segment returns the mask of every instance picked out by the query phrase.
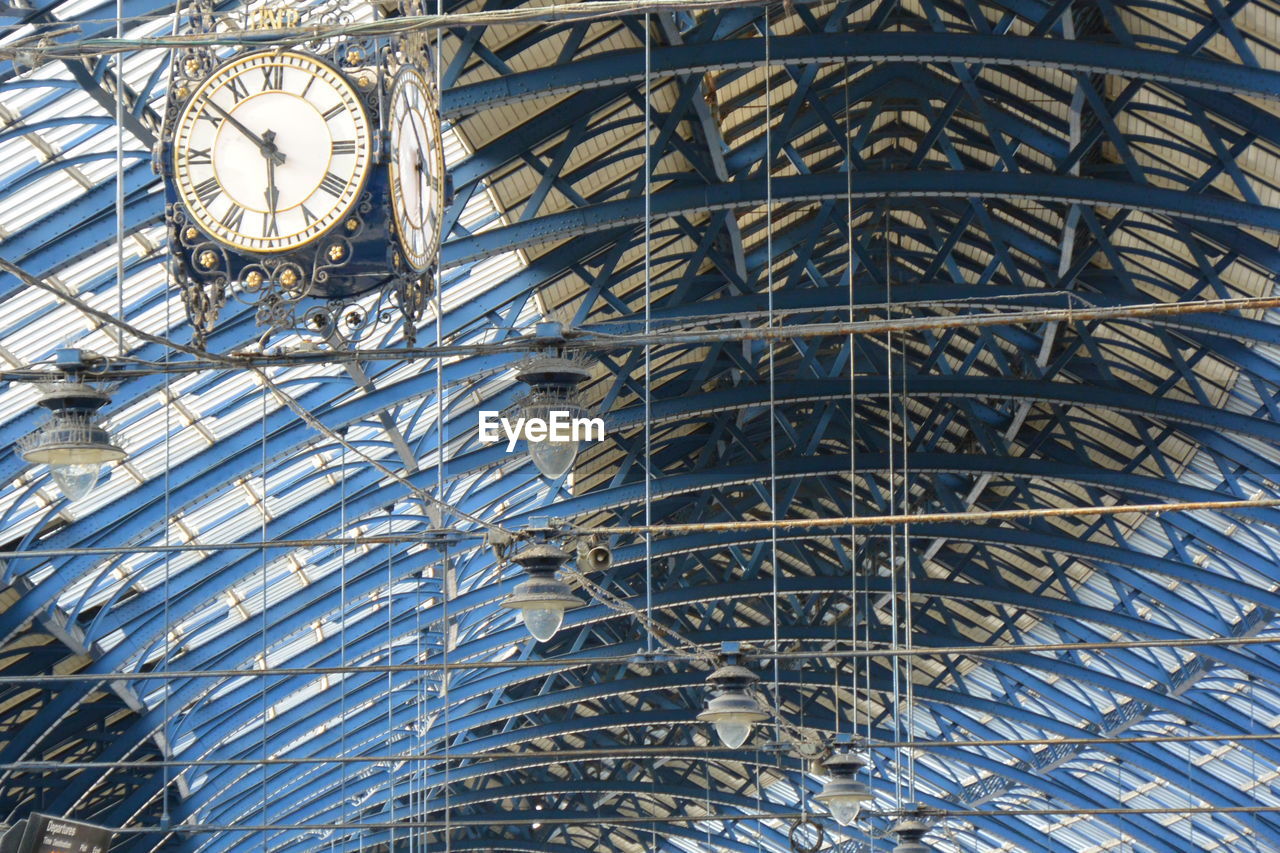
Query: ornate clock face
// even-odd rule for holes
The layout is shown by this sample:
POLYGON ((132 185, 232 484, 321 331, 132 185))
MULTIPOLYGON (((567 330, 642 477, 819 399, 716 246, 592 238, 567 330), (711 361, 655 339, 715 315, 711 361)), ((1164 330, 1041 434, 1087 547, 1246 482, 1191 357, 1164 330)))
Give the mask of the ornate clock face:
POLYGON ((355 204, 370 169, 371 139, 369 119, 355 91, 334 68, 304 53, 264 51, 242 55, 221 66, 195 90, 176 123, 173 142, 174 172, 177 193, 193 218, 210 236, 236 249, 258 254, 293 250, 320 237, 345 217, 355 204))
POLYGON ((397 74, 391 89, 390 116, 390 171, 392 203, 398 237, 406 261, 414 270, 423 271, 434 261, 438 249, 443 208, 443 155, 435 102, 424 76, 415 68, 407 66, 397 74))

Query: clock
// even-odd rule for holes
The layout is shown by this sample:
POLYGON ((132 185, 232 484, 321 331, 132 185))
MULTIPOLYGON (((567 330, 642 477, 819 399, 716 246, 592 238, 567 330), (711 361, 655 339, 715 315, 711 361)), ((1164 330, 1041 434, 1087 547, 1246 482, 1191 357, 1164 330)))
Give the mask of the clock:
MULTIPOLYGON (((166 227, 174 282, 181 290, 196 346, 205 346, 224 308, 252 308, 255 322, 272 333, 297 334, 337 347, 399 334, 411 344, 429 303, 443 214, 443 159, 436 90, 425 70, 431 66, 427 39, 420 33, 340 33, 352 17, 351 0, 319 0, 304 7, 264 6, 222 14, 218 0, 179 0, 185 25, 202 38, 175 50, 170 63, 164 122, 152 162, 163 177, 166 227), (294 27, 312 27, 327 34, 283 48, 217 47, 204 42, 233 30, 273 44, 294 27)), ((375 19, 408 15, 420 0, 387 0, 369 7, 375 19)))
POLYGON ((316 57, 301 52, 268 50, 241 54, 219 66, 193 91, 173 126, 172 175, 177 196, 194 224, 219 244, 251 255, 290 252, 318 240, 345 219, 355 206, 369 176, 372 159, 371 123, 358 93, 338 70, 316 57))
POLYGON ((421 71, 407 64, 398 71, 390 89, 389 124, 389 168, 392 208, 398 244, 405 263, 411 269, 418 272, 424 271, 435 262, 439 245, 441 222, 443 217, 444 175, 442 144, 435 95, 421 71))

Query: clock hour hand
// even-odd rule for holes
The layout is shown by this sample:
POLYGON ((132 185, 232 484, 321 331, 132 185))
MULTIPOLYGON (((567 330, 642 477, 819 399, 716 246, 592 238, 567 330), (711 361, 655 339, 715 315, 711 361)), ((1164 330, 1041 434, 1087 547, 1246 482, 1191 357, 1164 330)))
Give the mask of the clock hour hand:
POLYGON ((285 161, 285 156, 276 147, 274 143, 274 133, 269 130, 270 140, 260 137, 249 129, 229 112, 224 109, 211 99, 207 101, 208 106, 228 121, 250 140, 256 144, 263 157, 277 165, 282 165, 285 161))
MULTIPOLYGON (((268 217, 266 230, 269 236, 278 235, 277 212, 279 193, 275 180, 275 162, 273 158, 267 156, 266 161, 268 187, 264 193, 268 207, 268 217)), ((265 136, 269 137, 268 142, 273 141, 274 133, 269 131, 265 136)))

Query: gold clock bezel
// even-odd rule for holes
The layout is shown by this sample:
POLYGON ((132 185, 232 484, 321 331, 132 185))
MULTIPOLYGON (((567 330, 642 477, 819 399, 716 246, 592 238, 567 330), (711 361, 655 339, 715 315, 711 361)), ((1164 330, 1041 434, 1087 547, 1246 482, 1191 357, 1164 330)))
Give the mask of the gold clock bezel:
MULTIPOLYGON (((399 247, 406 263, 415 271, 422 272, 430 267, 438 254, 442 238, 444 203, 444 164, 442 130, 439 119, 438 103, 434 89, 422 72, 415 66, 404 66, 397 73, 390 88, 387 107, 389 119, 388 173, 392 201, 391 205, 399 247), (421 90, 427 111, 423 114, 423 122, 433 133, 434 143, 427 155, 432 159, 436 196, 438 204, 435 234, 423 254, 419 256, 412 250, 406 230, 415 227, 407 221, 407 212, 404 207, 398 156, 397 133, 402 124, 399 120, 398 97, 400 89, 413 85, 421 90)), ((406 110, 413 110, 406 100, 406 110)))
MULTIPOLYGON (((179 199, 195 223, 214 240, 233 249, 254 254, 278 254, 303 248, 320 240, 346 219, 357 203, 373 170, 372 153, 372 123, 356 88, 336 67, 315 56, 297 51, 263 50, 240 54, 217 66, 192 94, 179 113, 172 138, 172 161, 174 186, 179 199), (327 83, 339 94, 344 111, 351 117, 356 129, 355 151, 356 165, 341 195, 301 231, 274 237, 262 237, 240 233, 226 226, 204 206, 196 192, 189 164, 191 134, 211 95, 242 75, 266 65, 276 64, 302 71, 327 83)), ((211 172, 219 187, 225 188, 214 167, 211 172)), ((303 95, 285 91, 300 100, 306 100, 303 95)))

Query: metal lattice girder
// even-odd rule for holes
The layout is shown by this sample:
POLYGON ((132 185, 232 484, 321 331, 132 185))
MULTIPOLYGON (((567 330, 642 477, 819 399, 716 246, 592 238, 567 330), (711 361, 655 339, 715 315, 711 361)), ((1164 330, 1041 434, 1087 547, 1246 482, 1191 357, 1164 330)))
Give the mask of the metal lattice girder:
MULTIPOLYGON (((218 461, 200 457, 178 468, 176 475, 188 480, 193 498, 211 486, 227 483, 252 471, 259 461, 262 428, 247 427, 233 439, 225 439, 217 445, 218 461)), ((330 409, 325 406, 332 397, 332 391, 322 388, 298 398, 301 404, 312 408, 319 420, 334 428, 357 421, 379 410, 427 392, 416 380, 408 379, 401 388, 388 387, 352 400, 348 408, 330 409)), ((149 529, 166 514, 163 484, 158 483, 140 488, 134 495, 138 509, 119 518, 115 525, 128 525, 132 530, 149 529)), ((265 427, 270 435, 287 443, 279 454, 287 457, 294 452, 290 434, 298 437, 314 435, 310 428, 297 422, 289 410, 278 410, 268 421, 265 427)), ((4 625, 15 627, 34 613, 42 603, 38 595, 32 595, 4 614, 4 625)), ((74 528, 63 531, 62 542, 86 545, 104 541, 108 530, 85 524, 89 536, 82 539, 74 528)), ((51 590, 59 589, 59 583, 91 568, 98 560, 86 557, 67 559, 61 569, 69 575, 47 586, 51 590)), ((358 510, 363 513, 385 505, 385 498, 369 493, 358 510)), ((466 375, 480 365, 474 362, 458 364, 457 377, 466 375)), ((508 361, 505 357, 493 357, 493 367, 499 367, 508 361)), ((170 504, 181 506, 188 500, 179 494, 170 504)), ((418 473, 424 483, 431 481, 427 473, 418 473)), ((371 471, 366 476, 377 479, 377 472, 371 471)))
MULTIPOLYGON (((488 794, 488 796, 519 796, 519 791, 504 789, 494 794, 488 794)), ((456 775, 461 778, 465 778, 467 774, 459 771, 456 775)), ((691 683, 697 683, 696 674, 689 679, 691 683)), ((465 805, 465 797, 459 797, 464 802, 459 802, 459 805, 465 805)), ((490 770, 483 770, 480 772, 492 772, 491 768, 490 770)), ((436 807, 440 806, 437 802, 436 807)))
MULTIPOLYGON (((1179 86, 1270 98, 1280 97, 1280 74, 1266 70, 1111 44, 1093 44, 1086 55, 1068 40, 945 33, 862 33, 809 34, 771 39, 770 58, 779 65, 809 65, 843 63, 870 65, 886 62, 1009 64, 1019 68, 1045 67, 1072 72, 1109 74, 1179 86)), ((643 82, 646 64, 643 51, 632 50, 604 53, 570 63, 512 75, 453 89, 442 103, 442 112, 449 117, 547 96, 643 82)), ((704 45, 669 45, 653 50, 648 64, 651 76, 663 77, 674 74, 759 66, 765 59, 760 39, 728 41, 710 52, 704 45)))
MULTIPOLYGON (((1153 484, 1150 484, 1145 487, 1134 487, 1134 491, 1140 493, 1151 493, 1153 484)), ((148 605, 145 598, 138 603, 137 608, 144 612, 148 611, 148 605)), ((756 472, 744 471, 741 479, 748 479, 751 477, 756 476, 756 472)), ((660 498, 667 490, 667 486, 660 486, 657 493, 660 498)), ((928 459, 924 459, 919 462, 926 469, 931 467, 928 459)), ((1111 480, 1118 485, 1122 483, 1124 479, 1116 477, 1111 480)), ((726 482, 732 482, 736 478, 732 476, 728 476, 724 478, 726 482)), ((1049 473, 1054 469, 1045 469, 1043 473, 1049 473)), ((690 487, 696 487, 696 482, 691 482, 690 487)), ((577 509, 578 507, 573 505, 569 505, 577 509)), ((596 505, 602 505, 597 502, 596 505)), ((634 492, 634 488, 630 490, 634 492)))
MULTIPOLYGON (((1280 231, 1280 216, 1269 209, 1220 197, 1191 197, 1187 193, 1113 181, 1056 176, 966 172, 921 172, 916 173, 860 172, 856 188, 850 193, 825 175, 805 175, 678 189, 662 190, 648 201, 653 215, 666 217, 724 208, 761 205, 770 195, 775 203, 850 198, 911 197, 1012 198, 1059 203, 1117 206, 1191 221, 1253 227, 1265 231, 1280 231)), ((644 198, 604 202, 585 209, 567 211, 449 241, 443 250, 442 263, 448 265, 477 260, 499 249, 524 248, 642 221, 645 208, 644 198)))
MULTIPOLYGON (((511 326, 525 305, 608 332, 638 328, 646 278, 639 209, 651 183, 654 317, 663 320, 802 309, 783 322, 863 316, 884 297, 886 268, 895 312, 944 315, 976 305, 1063 306, 1067 291, 1100 306, 1264 293, 1280 258, 1266 236, 1276 183, 1265 162, 1280 132, 1273 79, 1245 3, 1166 9, 1107 2, 1084 9, 1037 2, 928 3, 849 3, 672 15, 652 29, 653 110, 643 113, 641 18, 497 31, 476 27, 445 34, 446 108, 475 151, 455 168, 454 226, 465 202, 490 192, 512 219, 480 232, 454 227, 448 285, 462 287, 494 251, 526 246, 530 265, 450 313, 447 331, 482 335, 493 321, 511 326), (653 177, 641 174, 642 137, 652 145, 653 177), (772 150, 765 151, 763 99, 769 98, 772 150), (766 194, 776 203, 772 230, 760 212, 766 194), (773 75, 760 72, 767 26, 773 75)), ((450 493, 472 510, 517 526, 540 514, 629 522, 643 517, 643 394, 653 394, 654 519, 680 521, 811 515, 887 511, 890 467, 917 485, 917 506, 965 510, 1236 497, 1273 493, 1277 375, 1268 316, 1208 315, 1164 320, 904 333, 908 404, 892 398, 882 340, 834 338, 781 346, 712 343, 681 363, 663 348, 648 392, 635 353, 603 353, 589 392, 608 414, 611 441, 585 451, 569 490, 544 490, 499 449, 476 447, 466 406, 449 413, 456 451, 445 468, 450 493), (889 430, 905 428, 912 452, 891 462, 889 430), (768 364, 775 367, 777 419, 766 418, 768 364), (781 451, 771 467, 762 457, 774 432, 781 451), (857 370, 856 406, 849 407, 848 366, 857 370), (761 482, 776 474, 777 505, 761 482)), ((1185 637, 1194 633, 1259 636, 1276 612, 1274 510, 990 527, 949 524, 913 528, 917 643, 1185 637)), ((1116 649, 1090 656, 972 656, 918 677, 921 726, 959 740, 1008 732, 1158 730, 1176 717, 1204 733, 1243 734, 1254 720, 1230 680, 1251 676, 1250 701, 1274 710, 1276 674, 1263 655, 1218 647, 1179 655, 1116 649)), ((656 615, 701 642, 769 640, 770 574, 778 571, 787 638, 829 637, 850 573, 875 564, 879 530, 851 554, 847 536, 780 536, 777 559, 761 535, 658 537, 656 615)), ((614 747, 697 712, 701 671, 653 680, 547 664, 546 668, 453 674, 449 729, 429 739, 465 751, 541 741, 614 747)), ((1152 805, 1164 789, 1218 804, 1268 802, 1275 792, 1181 778, 1177 750, 1143 743, 1094 753, 950 750, 943 765, 920 761, 926 801, 1110 805, 1127 794, 1106 771, 1121 758, 1152 805)), ((85 636, 112 644, 85 666, 104 675, 121 666, 153 665, 167 631, 156 586, 135 593, 111 575, 124 561, 55 557, 39 585, 5 615, 10 638, 85 578, 65 614, 85 636)), ((645 631, 633 618, 593 605, 571 614, 560 640, 535 648, 497 603, 514 582, 478 549, 459 557, 452 654, 569 656, 641 649, 645 631)), ((419 626, 409 609, 340 614, 343 595, 332 572, 274 602, 267 623, 281 638, 267 644, 251 620, 180 647, 172 666, 242 668, 320 619, 345 619, 348 655, 370 661, 419 626)), ((173 684, 170 726, 159 706, 124 714, 96 756, 138 755, 157 731, 190 739, 183 756, 255 756, 255 683, 173 684)), ((319 474, 275 486, 322 482, 335 449, 281 411, 172 469, 171 505, 186 513, 253 474, 264 435, 273 472, 308 454, 327 454, 319 474)), ((176 813, 252 821, 272 812, 319 824, 334 814, 342 770, 273 766, 265 809, 254 771, 217 768, 176 813)), ((557 792, 544 816, 580 813, 614 780, 525 760, 475 760, 451 768, 459 818, 519 815, 485 805, 484 772, 520 792, 557 792)), ((1029 850, 1084 849, 1127 835, 1142 849, 1180 849, 1183 828, 1140 816, 1058 826, 990 816, 964 842, 1029 850)), ((54 274, 113 240, 106 185, 3 243, 33 271, 54 274)), ((352 470, 306 508, 271 521, 270 536, 342 534, 408 493, 352 470)), ((164 527, 164 490, 153 481, 117 506, 27 538, 54 547, 155 541, 164 527)), ((349 381, 329 379, 301 396, 329 427, 371 422, 379 412, 430 412, 430 375, 351 397, 349 381)), ((184 619, 254 575, 254 557, 220 551, 173 579, 170 612, 184 619)), ((690 807, 709 796, 692 761, 626 764, 635 779, 609 808, 635 811, 650 780, 690 807)), ((75 748, 77 727, 103 713, 82 685, 66 685, 37 715, 40 748, 75 748)), ((391 745, 379 708, 411 679, 369 677, 358 688, 374 705, 347 712, 345 734, 373 752, 391 745)), ((345 680, 269 721, 271 750, 343 711, 345 680)), ((782 701, 816 727, 830 728, 830 672, 789 673, 782 701)), ((643 596, 642 547, 621 541, 616 566, 597 580, 632 602, 643 596)), ((105 803, 125 772, 91 772, 71 780, 58 804, 105 803)), ((297 850, 388 841, 386 834, 284 832, 268 843, 297 850)), ((725 763, 710 785, 714 802, 753 803, 754 772, 725 763)), ((109 813, 113 821, 150 820, 161 778, 137 782, 109 813)), ((386 554, 351 559, 347 593, 382 595, 386 554)), ((575 844, 613 850, 646 845, 643 831, 579 827, 575 844)), ((155 222, 150 177, 129 169, 128 226, 155 222)), ((1239 846, 1251 830, 1244 818, 1199 818, 1195 833, 1239 846)), ((1212 780, 1232 779, 1245 752, 1275 764, 1268 746, 1203 756, 1212 780)), ((304 666, 344 659, 332 635, 287 657, 304 666)), ((386 818, 387 780, 408 777, 379 771, 360 820, 386 818)), ((502 370, 500 359, 450 364, 451 403, 471 371, 502 370)), ((546 849, 564 839, 513 828, 511 849, 546 849)), ((454 848, 494 849, 500 842, 474 828, 454 831, 454 848)), ((247 834, 166 842, 241 848, 265 839, 247 834)), ((120 411, 161 385, 143 378, 117 391, 120 411)), ((396 547, 391 576, 409 579, 423 556, 396 547)), ((1259 819, 1257 849, 1280 849, 1273 820, 1259 819)), ((670 823, 663 846, 698 842, 698 832, 670 823)), ((244 312, 231 322, 226 346, 252 337, 244 312)), ((816 787, 800 766, 787 766, 785 788, 816 787)), ((310 680, 274 682, 271 708, 310 680)), ((440 765, 422 792, 439 814, 440 765)), ((421 459, 437 448, 429 429, 411 442, 421 459)), ((886 707, 886 671, 877 668, 872 701, 886 707)), ((343 732, 329 733, 310 754, 334 754, 343 732)), ((41 569, 46 561, 13 560, 11 578, 41 569)), ((3 426, 10 441, 31 427, 21 414, 3 426)), ((484 404, 504 408, 511 393, 490 390, 484 404)), ((785 847, 775 827, 761 843, 785 847)))

